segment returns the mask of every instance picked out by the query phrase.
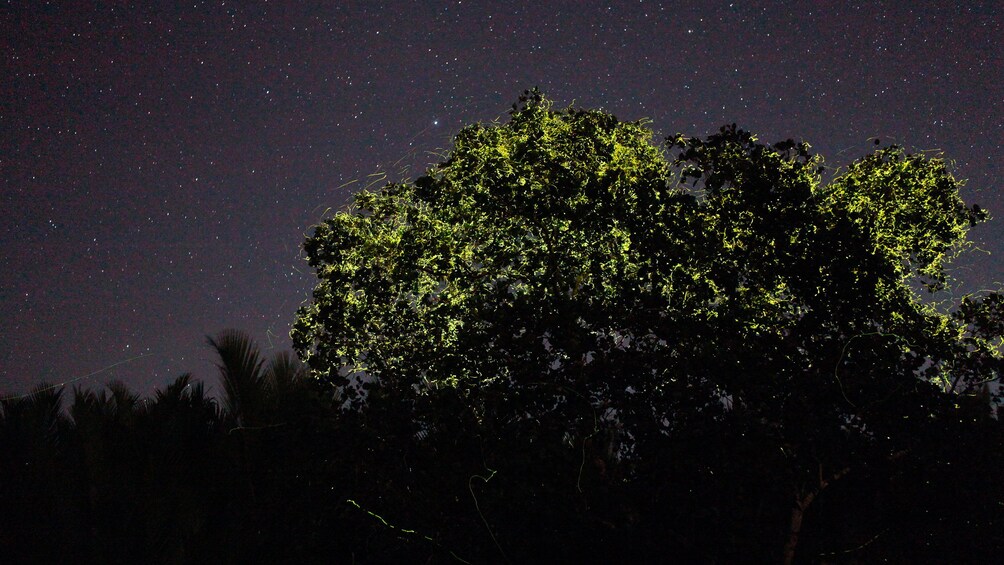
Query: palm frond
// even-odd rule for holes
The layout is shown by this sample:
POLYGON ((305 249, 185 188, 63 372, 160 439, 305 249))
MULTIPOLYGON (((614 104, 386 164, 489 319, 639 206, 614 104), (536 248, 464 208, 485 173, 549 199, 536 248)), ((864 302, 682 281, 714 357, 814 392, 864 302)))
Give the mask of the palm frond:
POLYGON ((223 405, 225 413, 240 426, 255 425, 264 411, 264 404, 267 397, 266 382, 262 369, 264 361, 257 346, 247 334, 238 330, 223 330, 215 337, 207 337, 208 344, 215 349, 219 359, 219 369, 224 392, 223 405))
POLYGON ((0 399, 0 428, 7 433, 28 433, 37 434, 38 439, 49 443, 54 442, 58 438, 59 426, 64 420, 62 412, 62 389, 45 383, 41 383, 32 389, 30 393, 24 396, 0 399))

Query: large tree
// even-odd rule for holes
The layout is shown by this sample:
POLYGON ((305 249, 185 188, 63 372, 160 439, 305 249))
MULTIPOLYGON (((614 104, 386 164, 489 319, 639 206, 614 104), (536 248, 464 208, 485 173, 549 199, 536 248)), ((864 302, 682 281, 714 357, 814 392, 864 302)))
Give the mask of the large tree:
MULTIPOLYGON (((822 161, 805 143, 764 144, 732 124, 704 140, 676 135, 659 146, 644 122, 624 122, 601 110, 557 109, 535 90, 524 95, 505 123, 475 124, 460 131, 445 161, 418 179, 358 193, 350 207, 320 224, 304 247, 319 280, 311 302, 299 310, 292 334, 295 348, 317 379, 330 385, 345 408, 399 443, 461 458, 465 449, 478 451, 469 463, 483 465, 477 478, 507 484, 508 506, 544 493, 614 530, 666 527, 670 546, 700 558, 729 557, 720 533, 669 531, 690 519, 709 528, 729 525, 723 514, 748 511, 732 559, 756 552, 789 562, 796 557, 807 509, 831 485, 902 468, 921 457, 936 432, 991 407, 959 401, 999 378, 1002 301, 997 293, 951 303, 945 264, 967 246, 967 230, 988 215, 960 200, 959 184, 942 158, 882 147, 821 183, 822 161), (698 507, 689 518, 664 518, 689 500, 698 507), (533 475, 526 481, 495 479, 496 474, 533 475)), ((468 480, 480 520, 500 555, 511 556, 526 539, 487 518, 468 480)), ((851 529, 839 543, 861 542, 876 533, 851 529)))

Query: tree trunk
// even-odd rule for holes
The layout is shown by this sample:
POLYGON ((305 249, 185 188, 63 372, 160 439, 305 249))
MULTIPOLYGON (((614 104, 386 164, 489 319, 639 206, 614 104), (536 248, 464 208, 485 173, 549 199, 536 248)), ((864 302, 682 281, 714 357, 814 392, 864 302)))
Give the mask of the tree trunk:
POLYGON ((807 492, 802 489, 797 489, 790 519, 788 538, 784 547, 783 558, 784 565, 793 565, 796 550, 805 512, 819 493, 826 489, 829 484, 841 478, 849 472, 850 467, 845 467, 827 478, 824 477, 822 464, 820 464, 818 470, 819 475, 817 488, 807 492))
POLYGON ((804 513, 815 497, 816 492, 811 492, 805 495, 796 496, 795 504, 792 508, 791 513, 788 537, 787 541, 784 547, 783 560, 784 565, 792 565, 794 561, 795 553, 803 521, 804 513))

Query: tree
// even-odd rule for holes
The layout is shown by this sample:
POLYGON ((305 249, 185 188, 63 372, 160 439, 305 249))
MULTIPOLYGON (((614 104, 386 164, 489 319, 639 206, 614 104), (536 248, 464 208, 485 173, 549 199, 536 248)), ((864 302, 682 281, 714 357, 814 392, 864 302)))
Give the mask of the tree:
POLYGON ((230 329, 222 331, 215 337, 207 337, 207 342, 216 352, 220 360, 219 368, 223 394, 224 414, 239 428, 246 427, 251 428, 281 424, 285 420, 303 412, 311 399, 311 392, 304 377, 304 369, 297 359, 288 352, 279 352, 266 362, 255 342, 244 332, 230 329))
POLYGON ((228 486, 229 533, 237 535, 229 542, 236 546, 231 558, 240 561, 294 561, 305 552, 315 550, 317 545, 312 528, 324 517, 323 493, 310 481, 318 481, 323 463, 315 460, 325 453, 324 442, 317 430, 325 427, 317 421, 322 408, 298 359, 288 352, 279 352, 267 359, 252 338, 242 331, 229 329, 206 339, 219 357, 218 365, 222 389, 224 447, 233 464, 228 486))
POLYGON ((3 455, 0 461, 0 546, 6 559, 16 562, 28 561, 33 555, 52 560, 61 557, 57 551, 51 548, 50 538, 58 532, 63 520, 60 504, 61 457, 65 448, 63 440, 67 422, 62 410, 62 389, 42 382, 25 395, 0 398, 0 451, 3 455))
POLYGON ((141 540, 141 550, 129 555, 132 560, 150 559, 154 556, 164 561, 182 563, 194 560, 221 559, 234 549, 225 537, 227 529, 219 526, 229 520, 217 516, 224 513, 228 501, 224 493, 236 493, 237 489, 227 488, 220 484, 232 481, 236 470, 229 465, 231 460, 221 440, 224 436, 222 416, 216 400, 207 395, 203 384, 186 373, 155 393, 145 412, 142 426, 146 460, 140 475, 134 479, 142 485, 141 524, 133 524, 132 536, 141 540))
POLYGON ((142 524, 143 474, 148 444, 145 440, 142 423, 146 410, 138 395, 134 393, 121 381, 110 381, 103 390, 74 387, 72 400, 68 410, 72 423, 68 433, 70 478, 75 484, 75 505, 80 514, 78 518, 86 532, 83 543, 87 554, 99 561, 111 562, 128 560, 142 542, 137 533, 137 525, 142 524))
MULTIPOLYGON (((966 231, 988 215, 960 200, 957 181, 942 159, 889 146, 853 163, 824 186, 821 161, 804 142, 766 144, 732 124, 704 140, 677 135, 661 148, 644 122, 623 122, 600 110, 557 109, 537 91, 526 92, 505 123, 475 124, 460 131, 446 160, 419 179, 357 194, 351 207, 318 225, 303 247, 319 279, 311 303, 299 309, 292 333, 295 349, 317 377, 367 426, 418 453, 450 454, 473 477, 497 482, 497 500, 523 500, 541 528, 551 513, 567 507, 590 532, 669 531, 670 550, 704 560, 759 556, 792 562, 805 539, 805 514, 825 491, 857 474, 871 477, 920 457, 938 429, 991 409, 985 403, 963 411, 958 399, 999 378, 1003 304, 996 292, 948 306, 946 263, 966 247, 966 231), (738 514, 735 537, 726 541, 719 530, 738 514), (699 506, 690 516, 673 516, 673 506, 699 506), (689 521, 703 528, 694 534, 679 531, 689 521)), ((491 522, 474 496, 481 524, 501 556, 529 543, 516 515, 491 522)), ((852 532, 839 543, 852 544, 875 532, 852 532)))

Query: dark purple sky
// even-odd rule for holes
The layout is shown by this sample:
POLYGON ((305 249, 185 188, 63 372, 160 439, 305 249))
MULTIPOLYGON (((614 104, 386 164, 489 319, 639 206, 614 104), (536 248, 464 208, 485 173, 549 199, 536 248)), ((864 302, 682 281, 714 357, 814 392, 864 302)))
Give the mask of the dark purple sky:
POLYGON ((182 8, 135 7, 123 2, 6 2, 0 9, 0 394, 19 394, 40 381, 94 385, 118 378, 144 396, 186 371, 215 386, 216 376, 204 336, 229 327, 245 329, 267 348, 287 348, 290 321, 314 282, 298 250, 304 235, 328 208, 337 209, 375 173, 386 172, 392 180, 417 176, 462 125, 502 117, 521 91, 537 85, 560 104, 605 108, 623 119, 650 118, 656 132, 706 135, 729 121, 758 133, 763 140, 806 139, 835 166, 866 153, 872 136, 918 149, 939 149, 956 161, 955 175, 970 180, 964 195, 1002 219, 972 233, 985 249, 955 272, 969 288, 982 288, 1004 279, 1004 202, 1001 187, 1004 133, 1004 18, 1001 1, 623 2, 548 1, 544 2, 240 2, 186 2, 182 8))

